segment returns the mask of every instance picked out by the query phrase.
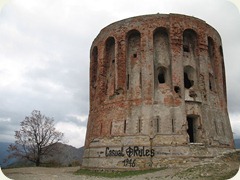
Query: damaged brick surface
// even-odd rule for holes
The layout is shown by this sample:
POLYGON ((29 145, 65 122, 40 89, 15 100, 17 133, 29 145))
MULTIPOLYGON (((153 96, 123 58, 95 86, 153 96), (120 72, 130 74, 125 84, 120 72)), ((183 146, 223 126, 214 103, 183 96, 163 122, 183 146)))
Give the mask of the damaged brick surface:
POLYGON ((120 169, 124 168, 143 169, 161 166, 161 160, 169 158, 208 157, 234 148, 233 137, 227 110, 227 104, 225 74, 224 61, 220 36, 216 30, 202 20, 188 16, 176 14, 157 14, 134 17, 116 22, 102 29, 92 44, 90 55, 90 110, 86 136, 83 166, 91 168, 101 168, 120 169))

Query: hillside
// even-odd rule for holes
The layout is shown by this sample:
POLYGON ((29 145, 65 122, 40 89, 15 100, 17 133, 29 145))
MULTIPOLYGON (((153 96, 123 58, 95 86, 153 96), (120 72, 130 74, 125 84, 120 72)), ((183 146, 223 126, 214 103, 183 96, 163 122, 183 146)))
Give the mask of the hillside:
POLYGON ((46 157, 43 158, 43 163, 49 163, 53 165, 60 166, 72 166, 79 165, 82 163, 82 159, 83 155, 84 147, 78 148, 76 148, 72 146, 60 143, 56 144, 57 148, 57 152, 53 152, 50 156, 46 157))
POLYGON ((0 142, 0 167, 5 167, 15 162, 16 160, 17 159, 12 159, 7 162, 4 162, 4 159, 9 155, 8 150, 7 152, 8 146, 12 143, 4 142, 0 142))
MULTIPOLYGON (((53 152, 50 156, 46 157, 47 156, 43 157, 43 166, 74 166, 78 165, 82 163, 82 159, 84 148, 85 147, 77 148, 76 148, 72 146, 60 143, 59 142, 56 146, 57 151, 53 152)), ((34 166, 34 164, 27 162, 29 161, 23 160, 12 159, 7 163, 3 163, 3 160, 10 154, 7 152, 8 146, 11 144, 9 143, 0 143, 0 166, 4 168, 5 167, 10 167, 29 166, 34 166)))
POLYGON ((236 149, 240 149, 240 139, 234 139, 235 147, 236 149))

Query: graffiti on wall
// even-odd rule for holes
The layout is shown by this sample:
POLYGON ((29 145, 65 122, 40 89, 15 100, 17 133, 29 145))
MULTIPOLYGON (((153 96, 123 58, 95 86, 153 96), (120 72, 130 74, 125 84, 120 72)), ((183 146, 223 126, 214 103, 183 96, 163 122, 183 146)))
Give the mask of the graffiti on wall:
POLYGON ((124 151, 124 149, 122 146, 121 149, 115 149, 108 147, 106 147, 105 152, 105 156, 108 157, 122 157, 127 156, 128 158, 123 160, 123 166, 127 167, 127 166, 131 167, 135 167, 136 165, 136 157, 152 157, 156 154, 155 153, 154 149, 143 147, 145 146, 140 147, 138 146, 135 146, 131 147, 127 147, 124 151))

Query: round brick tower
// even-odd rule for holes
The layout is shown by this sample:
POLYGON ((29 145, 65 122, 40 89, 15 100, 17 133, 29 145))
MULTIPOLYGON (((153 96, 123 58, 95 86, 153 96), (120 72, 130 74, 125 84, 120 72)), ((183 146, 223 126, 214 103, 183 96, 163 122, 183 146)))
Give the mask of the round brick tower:
POLYGON ((225 74, 224 62, 221 39, 217 31, 205 22, 193 17, 176 14, 157 14, 134 17, 116 22, 102 29, 92 44, 90 55, 91 59, 90 66, 90 112, 88 122, 83 163, 83 167, 110 169, 142 169, 163 166, 169 159, 186 160, 194 158, 212 157, 217 154, 234 148, 233 137, 227 110, 227 104, 225 74))

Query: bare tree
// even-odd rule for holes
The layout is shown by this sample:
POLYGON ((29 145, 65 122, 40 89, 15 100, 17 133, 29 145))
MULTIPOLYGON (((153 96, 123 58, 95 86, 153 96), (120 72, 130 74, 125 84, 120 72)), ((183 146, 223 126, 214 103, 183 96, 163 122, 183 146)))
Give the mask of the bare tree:
POLYGON ((54 124, 54 119, 52 118, 47 117, 41 114, 41 112, 37 110, 33 110, 30 117, 27 116, 20 124, 21 127, 19 131, 15 131, 15 144, 11 144, 8 148, 8 149, 11 153, 10 157, 8 158, 17 157, 24 158, 36 164, 36 166, 39 166, 41 162, 41 157, 49 155, 53 151, 56 146, 53 146, 57 143, 62 141, 63 139, 63 133, 60 132, 55 129, 54 124))

